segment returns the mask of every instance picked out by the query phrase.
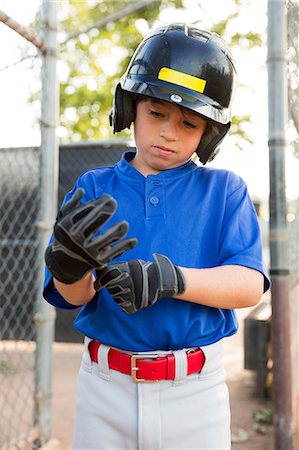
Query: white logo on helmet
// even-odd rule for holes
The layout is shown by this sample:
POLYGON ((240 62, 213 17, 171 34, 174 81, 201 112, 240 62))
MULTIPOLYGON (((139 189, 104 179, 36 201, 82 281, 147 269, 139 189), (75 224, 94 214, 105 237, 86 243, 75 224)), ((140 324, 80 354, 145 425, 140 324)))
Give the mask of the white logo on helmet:
POLYGON ((180 96, 176 94, 172 94, 170 97, 171 100, 176 103, 179 103, 183 101, 182 97, 180 97, 180 96))

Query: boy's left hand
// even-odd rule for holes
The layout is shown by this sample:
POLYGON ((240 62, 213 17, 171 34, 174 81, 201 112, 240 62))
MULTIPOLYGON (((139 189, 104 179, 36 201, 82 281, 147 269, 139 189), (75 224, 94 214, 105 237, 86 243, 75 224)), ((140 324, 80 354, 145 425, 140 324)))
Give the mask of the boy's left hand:
POLYGON ((138 241, 134 238, 129 238, 123 239, 128 231, 128 223, 123 221, 109 227, 104 233, 96 234, 115 212, 117 205, 116 201, 109 194, 104 194, 100 197, 82 204, 79 202, 85 193, 84 188, 78 188, 71 199, 63 206, 58 215, 54 226, 53 239, 53 243, 48 246, 45 252, 45 262, 50 272, 55 279, 65 284, 71 284, 83 278, 87 273, 97 269, 103 269, 107 263, 135 246, 138 241))
POLYGON ((170 261, 166 256, 158 254, 154 254, 155 262, 146 262, 142 260, 134 260, 114 264, 110 264, 103 270, 97 271, 97 277, 94 286, 97 291, 106 288, 123 311, 130 314, 154 304, 159 298, 166 297, 171 297, 176 294, 180 294, 184 292, 185 288, 185 282, 181 270, 170 261))

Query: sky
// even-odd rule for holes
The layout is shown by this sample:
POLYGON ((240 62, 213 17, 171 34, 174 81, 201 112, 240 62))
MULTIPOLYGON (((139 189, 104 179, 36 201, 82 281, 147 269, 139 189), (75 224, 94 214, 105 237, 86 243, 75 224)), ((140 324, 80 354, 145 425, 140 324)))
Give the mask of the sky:
MULTIPOLYGON (((254 144, 249 146, 242 142, 242 150, 236 149, 234 137, 229 137, 224 140, 221 151, 211 165, 231 169, 243 177, 247 184, 252 197, 267 198, 269 189, 267 131, 267 94, 266 45, 252 51, 240 50, 233 53, 237 63, 238 79, 238 84, 248 86, 241 89, 237 88, 233 105, 233 113, 238 115, 249 114, 251 118, 251 124, 247 127, 254 144)), ((38 104, 32 105, 28 101, 33 83, 37 83, 36 75, 30 73, 28 69, 29 63, 25 62, 4 70, 1 69, 20 60, 20 49, 26 54, 36 54, 35 48, 16 33, 0 22, 0 98, 1 103, 0 114, 1 131, 0 136, 0 147, 11 147, 39 145, 40 141, 40 131, 36 118, 39 114, 38 104)), ((266 38, 267 17, 266 12, 267 0, 243 0, 243 9, 237 21, 232 21, 231 25, 232 31, 256 31, 260 33, 266 38)), ((41 4, 41 0, 0 0, 0 9, 24 26, 29 26, 33 20, 41 4)), ((204 17, 199 18, 207 29, 215 21, 219 21, 233 11, 231 0, 201 0, 200 4, 207 13, 204 17), (217 3, 216 8, 210 8, 217 3)), ((194 5, 199 3, 195 0, 186 0, 187 7, 183 13, 175 11, 168 11, 161 18, 161 22, 168 22, 169 18, 180 21, 194 21, 199 9, 194 9, 194 5)), ((287 177, 288 181, 287 192, 290 197, 295 197, 299 196, 296 180, 296 175, 299 171, 299 162, 287 158, 287 177)))

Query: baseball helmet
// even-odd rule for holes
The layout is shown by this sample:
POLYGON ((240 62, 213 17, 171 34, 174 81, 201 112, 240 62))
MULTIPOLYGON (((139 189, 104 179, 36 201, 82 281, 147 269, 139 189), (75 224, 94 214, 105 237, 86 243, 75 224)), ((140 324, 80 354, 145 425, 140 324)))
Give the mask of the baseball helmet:
POLYGON ((136 102, 136 94, 147 96, 177 104, 198 114, 208 121, 208 125, 196 151, 202 164, 213 159, 219 150, 219 146, 229 129, 231 122, 230 106, 234 90, 236 72, 232 56, 223 39, 216 34, 184 24, 175 23, 170 25, 159 27, 147 36, 141 43, 134 54, 126 72, 120 80, 115 90, 113 105, 110 117, 110 123, 113 128, 114 133, 130 127, 135 118, 136 102))

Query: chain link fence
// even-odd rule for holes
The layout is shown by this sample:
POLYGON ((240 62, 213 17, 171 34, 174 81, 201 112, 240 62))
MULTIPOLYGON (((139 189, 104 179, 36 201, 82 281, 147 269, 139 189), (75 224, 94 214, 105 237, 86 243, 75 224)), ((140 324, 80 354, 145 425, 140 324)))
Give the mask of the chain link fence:
MULTIPOLYGON (((36 371, 36 338, 35 307, 39 288, 37 284, 39 243, 37 230, 40 202, 39 160, 40 153, 38 148, 9 148, 0 150, 0 262, 0 432, 0 449, 25 449, 36 448, 35 441, 38 435, 35 425, 35 377, 40 376, 36 371)), ((93 167, 113 164, 118 161, 122 152, 130 146, 125 142, 112 141, 112 142, 82 144, 62 146, 60 150, 59 194, 59 205, 68 190, 72 187, 79 174, 93 167)), ((58 311, 56 323, 55 339, 61 341, 83 342, 81 335, 74 330, 72 324, 75 315, 58 311)))
POLYGON ((0 408, 0 448, 6 448, 20 441, 32 431, 33 426, 35 330, 34 321, 34 298, 36 294, 36 287, 35 283, 37 271, 36 256, 38 244, 36 237, 37 233, 38 197, 38 153, 36 149, 28 148, 0 149, 0 208, 1 212, 0 221, 0 284, 1 288, 0 295, 0 408))

